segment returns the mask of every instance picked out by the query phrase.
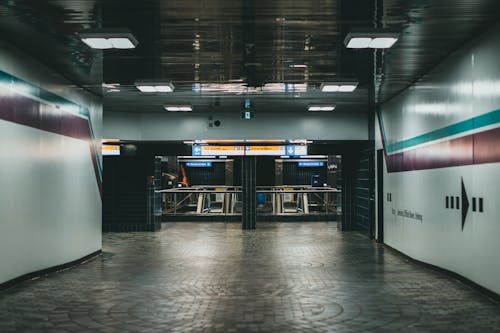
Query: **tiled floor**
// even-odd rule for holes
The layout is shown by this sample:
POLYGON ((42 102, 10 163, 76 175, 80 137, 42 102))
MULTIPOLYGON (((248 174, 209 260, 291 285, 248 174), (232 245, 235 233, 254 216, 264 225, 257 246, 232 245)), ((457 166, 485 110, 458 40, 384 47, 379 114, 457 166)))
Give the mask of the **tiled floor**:
POLYGON ((156 233, 104 234, 104 255, 78 267, 21 284, 0 293, 0 332, 313 332, 500 332, 500 306, 459 282, 411 263, 356 233, 340 233, 335 224, 319 223, 260 224, 258 230, 242 232, 238 224, 202 224, 179 223, 163 225, 163 231, 156 233))

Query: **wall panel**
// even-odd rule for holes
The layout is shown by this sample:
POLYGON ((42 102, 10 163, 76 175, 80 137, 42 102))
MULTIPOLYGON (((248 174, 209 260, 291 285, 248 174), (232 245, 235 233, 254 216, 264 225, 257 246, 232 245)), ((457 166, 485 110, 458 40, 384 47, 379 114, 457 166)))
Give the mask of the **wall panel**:
POLYGON ((386 172, 384 178, 384 191, 392 194, 392 201, 388 201, 385 194, 384 213, 384 239, 387 244, 414 258, 455 272, 495 292, 500 294, 500 264, 497 257, 500 252, 500 209, 498 202, 500 191, 500 69, 498 62, 500 55, 500 26, 496 26, 450 56, 411 87, 382 106, 378 120, 380 125, 376 145, 385 149, 386 172), (466 205, 474 200, 484 199, 484 211, 479 213, 466 205), (454 199, 454 205, 446 208, 446 197, 454 199), (466 191, 462 193, 462 181, 466 191))
POLYGON ((102 115, 102 107, 100 99, 72 88, 74 84, 67 82, 54 72, 27 55, 2 42, 0 57, 0 284, 7 281, 32 272, 64 264, 84 257, 101 249, 101 159, 99 151, 102 115))

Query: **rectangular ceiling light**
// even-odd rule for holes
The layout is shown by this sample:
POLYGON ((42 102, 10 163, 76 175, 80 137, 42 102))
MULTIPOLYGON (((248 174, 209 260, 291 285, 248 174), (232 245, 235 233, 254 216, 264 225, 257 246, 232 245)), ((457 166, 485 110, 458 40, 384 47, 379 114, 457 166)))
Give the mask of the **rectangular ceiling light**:
POLYGON ((191 105, 164 105, 165 110, 172 112, 189 112, 193 110, 191 105))
POLYGON ((83 43, 94 49, 133 49, 138 45, 138 41, 132 33, 126 29, 102 29, 100 30, 86 30, 78 34, 79 35, 83 43))
POLYGON ((367 48, 369 47, 371 42, 372 42, 372 38, 364 37, 356 37, 349 39, 346 45, 347 48, 367 48))
POLYGON ((331 111, 335 110, 335 106, 331 105, 313 105, 308 107, 308 111, 331 111))
POLYGON ((374 32, 359 33, 355 32, 350 33, 345 37, 344 43, 347 48, 354 48, 359 49, 363 48, 384 49, 392 47, 397 41, 400 35, 396 33, 384 32, 378 32, 376 31, 374 32))
POLYGON ((90 48, 97 49, 109 49, 113 48, 112 44, 111 43, 108 39, 104 38, 88 37, 90 38, 81 38, 82 42, 89 46, 90 48))
POLYGON ((304 69, 308 68, 308 65, 306 64, 292 64, 288 66, 291 68, 297 68, 304 69))
POLYGON ((173 84, 170 82, 150 81, 152 82, 144 81, 136 81, 135 84, 136 88, 140 91, 144 93, 168 93, 173 92, 175 88, 173 84))
POLYGON ((358 82, 341 82, 323 83, 321 86, 321 91, 324 92, 352 92, 357 88, 358 84, 358 82))

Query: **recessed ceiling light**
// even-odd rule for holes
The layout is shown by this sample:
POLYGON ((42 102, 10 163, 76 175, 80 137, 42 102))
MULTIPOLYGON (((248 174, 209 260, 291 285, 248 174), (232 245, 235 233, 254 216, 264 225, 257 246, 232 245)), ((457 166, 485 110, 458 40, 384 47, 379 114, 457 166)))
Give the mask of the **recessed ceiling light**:
POLYGON ((395 44, 398 39, 393 37, 382 37, 378 38, 374 38, 371 42, 369 46, 371 48, 389 48, 393 46, 395 44))
POLYGON ((335 106, 331 105, 313 105, 308 107, 308 111, 331 111, 335 110, 335 106))
POLYGON ((100 30, 88 30, 82 31, 79 35, 83 43, 94 49, 132 49, 137 46, 138 42, 134 35, 126 29, 102 29, 100 30))
POLYGON ((306 64, 292 64, 288 66, 291 68, 301 68, 303 69, 308 68, 308 65, 306 64))
POLYGON ((146 93, 166 93, 173 92, 175 88, 171 82, 149 81, 136 81, 135 84, 136 88, 140 91, 146 93))
POLYGON ((321 91, 324 92, 352 92, 357 88, 358 84, 358 82, 353 82, 355 81, 349 82, 351 81, 347 82, 339 82, 323 83, 321 86, 321 91))
POLYGON ((131 49, 135 48, 135 46, 131 39, 127 38, 119 37, 121 38, 109 38, 108 40, 111 44, 113 48, 120 49, 131 49))
POLYGON ((356 89, 357 85, 351 84, 348 84, 344 85, 340 85, 338 91, 341 92, 352 92, 356 89))
POLYGON ((324 92, 338 92, 339 90, 339 85, 333 84, 324 84, 323 86, 322 84, 321 91, 324 92))
POLYGON ((375 31, 371 32, 364 32, 360 33, 356 32, 352 32, 346 35, 344 42, 347 48, 366 48, 383 49, 392 47, 397 41, 399 37, 399 34, 391 32, 383 31, 375 31))
POLYGON ((91 48, 96 49, 110 49, 113 47, 111 43, 108 39, 104 38, 98 38, 92 37, 94 38, 82 38, 81 40, 87 45, 91 48))
POLYGON ((191 105, 164 105, 165 110, 172 112, 189 112, 193 110, 191 105))
POLYGON ((371 42, 372 42, 372 38, 362 37, 354 37, 356 38, 352 38, 347 42, 346 47, 349 48, 367 48, 369 47, 371 42))

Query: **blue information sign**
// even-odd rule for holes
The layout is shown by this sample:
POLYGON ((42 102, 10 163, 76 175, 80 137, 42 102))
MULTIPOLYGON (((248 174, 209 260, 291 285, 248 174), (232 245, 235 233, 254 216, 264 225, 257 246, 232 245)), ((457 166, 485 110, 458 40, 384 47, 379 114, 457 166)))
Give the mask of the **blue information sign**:
POLYGON ((301 167, 322 167, 324 166, 324 162, 320 161, 305 161, 301 162, 298 162, 298 166, 301 167))
POLYGON ((295 146, 293 145, 288 145, 290 146, 286 146, 286 155, 289 156, 293 156, 297 155, 295 153, 295 146))
POLYGON ((212 167, 212 162, 206 161, 197 161, 195 162, 186 162, 186 166, 189 167, 212 167))
POLYGON ((192 148, 192 156, 202 156, 202 147, 200 146, 193 145, 192 148))

